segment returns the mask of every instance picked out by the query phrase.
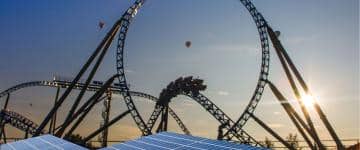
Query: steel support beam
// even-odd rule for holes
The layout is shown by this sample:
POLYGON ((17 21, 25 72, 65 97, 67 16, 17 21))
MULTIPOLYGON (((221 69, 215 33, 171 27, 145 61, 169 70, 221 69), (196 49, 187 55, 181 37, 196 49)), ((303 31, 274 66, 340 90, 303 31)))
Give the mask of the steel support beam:
POLYGON ((24 139, 27 139, 29 135, 29 128, 28 128, 25 133, 24 139))
MULTIPOLYGON (((5 127, 5 123, 3 119, 3 117, 1 117, 0 122, 0 140, 2 136, 4 140, 4 143, 6 143, 6 138, 5 127)), ((8 103, 10 98, 10 93, 8 93, 6 99, 3 109, 3 110, 7 110, 8 103)))
POLYGON ((98 46, 91 56, 89 58, 87 61, 76 76, 70 85, 63 94, 60 98, 56 104, 47 115, 43 121, 40 125, 35 135, 33 136, 36 136, 40 134, 42 130, 43 130, 50 120, 59 107, 60 107, 72 90, 76 84, 80 79, 95 58, 102 49, 105 44, 110 41, 109 39, 114 37, 115 32, 118 30, 121 20, 118 20, 113 26, 111 30, 108 32, 106 36, 98 46))
POLYGON ((261 126, 266 130, 274 137, 278 140, 285 146, 289 149, 291 150, 295 150, 296 149, 282 138, 274 131, 263 122, 252 113, 249 113, 252 118, 261 126))
POLYGON ((6 110, 7 108, 10 97, 10 93, 8 93, 7 96, 3 109, 6 110))
MULTIPOLYGON (((109 89, 106 93, 106 98, 103 102, 104 106, 103 110, 104 109, 101 115, 103 119, 103 122, 101 123, 100 127, 100 129, 103 125, 108 124, 110 117, 111 104, 112 96, 111 90, 109 89)), ((102 147, 107 147, 108 132, 108 128, 107 128, 102 131, 101 140, 102 147)))
MULTIPOLYGON (((54 115, 50 121, 49 134, 54 134, 56 125, 57 112, 55 112, 54 115)), ((60 87, 58 85, 55 98, 54 102, 54 106, 55 105, 58 99, 60 91, 60 87)))
POLYGON ((124 117, 131 112, 129 111, 131 110, 128 110, 123 113, 119 115, 113 119, 103 126, 92 133, 88 136, 84 138, 83 143, 85 143, 94 137, 101 132, 107 129, 115 123, 124 117))
POLYGON ((314 138, 310 130, 306 124, 300 117, 292 107, 289 103, 288 101, 273 84, 269 81, 268 80, 268 84, 273 93, 277 98, 280 103, 283 107, 286 112, 296 127, 299 132, 302 136, 308 145, 310 147, 314 149, 314 146, 309 138, 303 129, 304 128, 306 129, 307 133, 313 137, 314 138), (300 121, 301 125, 299 123, 300 121))
POLYGON ((167 131, 168 121, 168 110, 169 106, 168 108, 168 102, 162 111, 161 123, 161 127, 159 128, 158 132, 161 131, 159 132, 167 131))
POLYGON ((223 140, 224 135, 223 130, 224 129, 226 129, 226 124, 220 124, 218 127, 218 133, 217 140, 223 140))
POLYGON ((92 102, 91 103, 88 107, 88 109, 84 112, 82 114, 70 129, 67 133, 64 138, 68 138, 86 116, 97 102, 98 102, 97 100, 106 92, 113 82, 115 78, 119 77, 118 73, 106 81, 106 83, 102 86, 100 90, 95 93, 95 94, 88 100, 92 102))
MULTIPOLYGON (((311 95, 310 91, 308 87, 297 68, 296 67, 287 53, 285 49, 274 33, 271 27, 268 26, 268 32, 274 47, 275 48, 277 52, 279 57, 281 56, 281 59, 285 59, 287 63, 290 67, 295 76, 304 90, 306 94, 307 94, 311 95)), ((324 124, 336 144, 338 149, 346 149, 337 135, 335 131, 326 117, 326 116, 319 105, 318 104, 316 100, 314 100, 314 104, 313 105, 320 118, 324 124)), ((314 129, 313 124, 308 122, 310 127, 314 132, 316 135, 315 127, 314 129)))
MULTIPOLYGON (((94 76, 106 53, 111 44, 111 42, 115 36, 119 28, 119 26, 114 25, 115 29, 105 44, 105 45, 99 56, 90 73, 83 88, 81 90, 78 96, 70 110, 64 122, 65 125, 69 123, 66 123, 72 121, 70 120, 77 107, 86 91, 91 81, 94 76)), ((60 128, 58 132, 57 131, 57 136, 60 136, 60 138, 65 130, 65 128, 60 128)))
POLYGON ((285 72, 289 82, 295 95, 296 99, 298 102, 306 120, 310 128, 311 132, 310 134, 312 134, 316 143, 321 147, 323 147, 319 137, 314 126, 308 111, 303 101, 299 91, 294 80, 289 68, 288 65, 289 61, 285 60, 282 52, 285 51, 277 37, 272 29, 268 26, 268 32, 271 40, 273 44, 275 50, 283 68, 285 72))
MULTIPOLYGON (((25 88, 37 86, 41 86, 66 88, 71 84, 71 82, 58 80, 54 81, 34 81, 22 83, 9 88, 2 92, 0 92, 0 98, 18 90, 25 88)), ((180 128, 184 131, 185 134, 191 134, 189 130, 187 129, 185 125, 172 109, 169 106, 169 113, 175 120, 178 124, 180 128)), ((158 98, 148 94, 139 92, 131 91, 130 90, 130 95, 132 96, 141 97, 155 102, 158 101, 158 98)), ((87 90, 90 91, 94 92, 98 91, 101 87, 101 86, 93 84, 90 84, 87 90)), ((111 90, 113 94, 120 94, 121 90, 117 87, 112 87, 111 90)), ((84 84, 80 82, 78 82, 74 88, 77 89, 82 89, 84 84)), ((52 132, 55 133, 60 127, 61 129, 61 125, 53 127, 54 131, 52 132)), ((77 112, 73 115, 78 117, 77 113, 79 112, 77 112)), ((81 107, 76 111, 82 110, 81 107)), ((103 99, 101 98, 98 100, 100 101, 103 99)), ((89 105, 85 105, 86 107, 89 105)), ((72 117, 75 118, 77 117, 72 117)))
POLYGON ((3 137, 4 144, 5 143, 7 143, 7 141, 5 129, 5 123, 1 129, 2 132, 1 132, 0 136, 3 137))
POLYGON ((169 106, 169 113, 174 119, 185 134, 190 135, 192 134, 190 132, 185 125, 181 120, 169 106))
MULTIPOLYGON (((162 113, 165 104, 171 100, 174 96, 181 95, 187 96, 194 100, 198 103, 216 119, 220 124, 224 124, 227 130, 230 130, 233 124, 235 124, 233 120, 228 116, 217 106, 206 97, 197 90, 205 90, 206 86, 199 83, 202 83, 201 79, 194 79, 190 76, 191 77, 179 78, 168 85, 166 89, 164 89, 160 95, 158 103, 156 105, 154 110, 147 123, 148 129, 152 129, 157 119, 162 113)), ((239 123, 236 127, 239 132, 235 132, 235 130, 231 130, 229 135, 235 136, 240 142, 252 144, 256 146, 260 146, 262 145, 258 142, 241 128, 238 128, 239 123)), ((159 130, 163 124, 160 123, 159 130)))

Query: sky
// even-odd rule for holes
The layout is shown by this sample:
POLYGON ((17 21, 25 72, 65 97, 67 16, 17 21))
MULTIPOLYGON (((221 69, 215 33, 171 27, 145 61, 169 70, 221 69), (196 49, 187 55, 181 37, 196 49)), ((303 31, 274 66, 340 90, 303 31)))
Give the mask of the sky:
MULTIPOLYGON (((126 43, 125 58, 126 75, 132 90, 144 92, 157 96, 167 84, 181 76, 192 76, 204 79, 208 87, 203 93, 236 121, 248 103, 255 88, 259 73, 261 57, 259 38, 254 24, 249 14, 239 1, 231 0, 219 2, 215 0, 201 1, 186 0, 174 1, 148 0, 138 13, 129 30, 126 43), (193 45, 187 49, 184 44, 188 39, 193 45)), ((355 0, 339 1, 335 0, 307 1, 292 1, 278 0, 272 1, 258 0, 253 2, 266 19, 272 28, 281 32, 280 39, 289 54, 302 74, 329 120, 341 138, 360 138, 359 84, 359 1, 355 0)), ((75 0, 53 1, 1 0, 0 5, 0 91, 23 82, 38 80, 51 80, 54 75, 74 77, 113 24, 134 1, 116 0, 75 0), (99 20, 106 24, 102 30, 98 28, 99 20)), ((52 104, 56 89, 35 87, 21 90, 11 95, 10 108, 40 123, 52 104)), ((212 138, 216 138, 218 122, 199 105, 185 96, 177 96, 170 105, 178 114, 193 134, 212 138)), ((256 115, 284 137, 290 133, 297 132, 284 112, 267 86, 263 97, 255 111, 256 115)), ((271 47, 270 79, 284 94, 290 101, 295 99, 274 50, 271 47)), ((129 116, 112 127, 110 137, 115 140, 136 138, 141 134, 129 116)), ((115 47, 112 45, 95 77, 96 80, 106 80, 115 73, 115 47)), ((84 136, 99 126, 101 104, 90 115, 82 125, 86 127, 76 131, 84 136)), ((251 119, 244 128, 256 138, 272 137, 251 119)), ((154 104, 143 99, 134 98, 137 107, 146 121, 153 108, 154 104)), ((315 112, 311 108, 310 113, 314 119, 315 125, 322 139, 331 139, 315 112)), ((127 110, 120 96, 115 96, 112 107, 113 116, 127 110)), ((170 126, 172 131, 181 132, 172 119, 170 126)), ((65 113, 73 99, 69 99, 60 112, 65 113)), ((20 136, 20 132, 13 130, 9 135, 20 136)))

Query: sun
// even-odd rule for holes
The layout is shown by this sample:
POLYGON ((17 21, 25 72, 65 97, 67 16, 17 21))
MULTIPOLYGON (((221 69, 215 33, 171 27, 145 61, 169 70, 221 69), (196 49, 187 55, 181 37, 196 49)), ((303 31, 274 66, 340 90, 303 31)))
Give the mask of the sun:
POLYGON ((312 107, 314 103, 314 97, 313 96, 308 94, 304 94, 303 96, 302 94, 302 100, 305 106, 308 107, 312 107))

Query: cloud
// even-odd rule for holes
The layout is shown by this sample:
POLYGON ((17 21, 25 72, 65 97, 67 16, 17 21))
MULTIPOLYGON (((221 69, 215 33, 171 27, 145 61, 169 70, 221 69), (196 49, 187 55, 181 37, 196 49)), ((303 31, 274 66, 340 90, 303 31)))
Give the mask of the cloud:
POLYGON ((208 32, 206 35, 206 36, 208 39, 212 39, 216 40, 217 38, 216 34, 212 32, 208 32))
POLYGON ((116 133, 120 133, 122 134, 112 135, 113 140, 114 139, 125 140, 125 141, 129 140, 134 139, 140 136, 141 133, 137 126, 132 124, 120 123, 122 124, 118 124, 113 127, 113 132, 116 133))
POLYGON ((269 124, 267 125, 271 128, 280 128, 285 126, 283 124, 279 124, 275 123, 273 124, 269 124))
POLYGON ((262 103, 262 104, 267 105, 273 105, 288 104, 294 104, 292 105, 296 104, 294 105, 298 104, 297 101, 298 100, 289 100, 284 102, 272 101, 267 101, 262 103))
POLYGON ((196 102, 188 101, 185 100, 184 103, 185 106, 191 107, 195 106, 196 102))
POLYGON ((282 113, 280 112, 276 111, 272 113, 275 115, 280 115, 282 113))
POLYGON ((304 43, 317 40, 320 37, 316 34, 311 34, 313 35, 301 36, 289 37, 286 39, 284 40, 288 43, 293 44, 304 44, 304 43))
POLYGON ((228 96, 229 94, 229 92, 225 91, 218 91, 218 95, 224 96, 228 96))
POLYGON ((134 73, 134 71, 133 70, 125 69, 125 73, 134 73))
POLYGON ((113 94, 111 95, 115 98, 122 98, 124 97, 120 94, 113 94))
POLYGON ((257 45, 239 45, 229 44, 225 44, 223 45, 212 45, 208 48, 218 51, 225 52, 242 52, 240 53, 245 54, 253 56, 261 55, 261 48, 258 48, 257 45))

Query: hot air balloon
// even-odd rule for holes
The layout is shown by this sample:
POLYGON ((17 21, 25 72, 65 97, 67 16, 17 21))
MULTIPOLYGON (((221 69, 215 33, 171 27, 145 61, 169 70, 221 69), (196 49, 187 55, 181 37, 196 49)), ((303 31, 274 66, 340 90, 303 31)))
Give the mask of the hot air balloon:
POLYGON ((98 25, 100 30, 101 29, 104 27, 105 23, 102 21, 100 21, 98 25))
POLYGON ((280 36, 281 32, 279 31, 275 31, 275 34, 278 38, 280 36))
POLYGON ((192 45, 191 41, 187 41, 186 40, 185 45, 187 48, 191 47, 191 43, 192 45))

